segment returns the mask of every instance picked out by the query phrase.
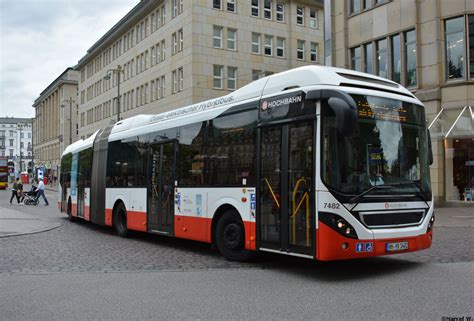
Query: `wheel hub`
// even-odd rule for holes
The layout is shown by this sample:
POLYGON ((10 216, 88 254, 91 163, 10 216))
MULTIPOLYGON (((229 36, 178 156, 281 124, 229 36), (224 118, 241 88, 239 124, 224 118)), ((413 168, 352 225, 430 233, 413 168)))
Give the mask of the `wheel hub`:
POLYGON ((240 228, 237 223, 232 223, 228 225, 227 225, 224 230, 224 235, 223 239, 226 247, 230 249, 236 249, 241 248, 242 239, 241 238, 240 228))

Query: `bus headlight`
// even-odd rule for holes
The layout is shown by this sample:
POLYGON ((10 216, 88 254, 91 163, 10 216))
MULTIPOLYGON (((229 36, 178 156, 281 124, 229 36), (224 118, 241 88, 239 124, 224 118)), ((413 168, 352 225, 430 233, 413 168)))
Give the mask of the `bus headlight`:
POLYGON ((431 217, 429 222, 428 225, 427 232, 433 231, 432 230, 435 220, 435 216, 433 211, 432 217, 431 217))
POLYGON ((319 220, 327 225, 340 234, 346 237, 357 239, 358 237, 356 232, 352 225, 351 225, 344 219, 338 215, 331 213, 323 212, 319 212, 319 220))

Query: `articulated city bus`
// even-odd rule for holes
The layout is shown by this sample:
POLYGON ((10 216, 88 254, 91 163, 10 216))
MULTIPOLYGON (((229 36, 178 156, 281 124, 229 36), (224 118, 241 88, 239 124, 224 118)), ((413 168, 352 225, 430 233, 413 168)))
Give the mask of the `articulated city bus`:
POLYGON ((113 227, 119 236, 126 236, 130 230, 160 234, 215 244, 222 254, 229 260, 245 260, 255 251, 266 251, 327 261, 415 251, 431 247, 434 217, 429 167, 432 161, 429 133, 426 126, 424 107, 414 95, 396 83, 379 77, 349 70, 318 66, 308 66, 294 69, 257 80, 225 96, 156 115, 138 115, 97 131, 89 138, 74 143, 66 148, 62 157, 61 170, 60 208, 73 220, 79 218, 100 225, 113 227))
POLYGON ((8 177, 9 173, 8 166, 8 158, 6 157, 0 157, 0 190, 3 189, 7 189, 8 187, 8 177))

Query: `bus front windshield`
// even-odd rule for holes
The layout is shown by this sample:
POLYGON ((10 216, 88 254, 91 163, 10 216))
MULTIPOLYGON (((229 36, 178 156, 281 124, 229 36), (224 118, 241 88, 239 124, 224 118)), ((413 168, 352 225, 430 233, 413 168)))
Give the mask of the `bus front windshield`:
POLYGON ((373 96, 357 95, 352 95, 358 107, 358 119, 354 132, 349 136, 342 136, 337 129, 335 115, 327 104, 322 106, 323 156, 322 177, 325 184, 338 195, 344 198, 346 202, 357 197, 357 201, 373 197, 388 197, 393 200, 413 199, 413 197, 426 201, 431 200, 431 194, 429 164, 429 150, 427 130, 425 123, 424 108, 418 105, 397 100, 373 96))

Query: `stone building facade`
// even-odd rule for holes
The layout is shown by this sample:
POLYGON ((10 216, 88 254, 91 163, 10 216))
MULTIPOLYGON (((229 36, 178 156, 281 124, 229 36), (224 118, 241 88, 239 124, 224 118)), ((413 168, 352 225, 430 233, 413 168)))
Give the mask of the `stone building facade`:
POLYGON ((342 0, 340 1, 326 1, 326 9, 325 22, 328 47, 326 53, 326 61, 334 66, 354 69, 371 73, 399 82, 413 92, 425 104, 427 116, 427 124, 430 128, 434 155, 434 163, 431 168, 431 178, 436 204, 449 202, 460 205, 474 204, 474 202, 464 202, 470 190, 474 190, 474 1, 456 0, 342 0))
POLYGON ((32 118, 0 117, 0 157, 8 157, 8 161, 13 167, 13 172, 11 173, 11 177, 18 177, 20 172, 27 172, 31 170, 32 166, 32 118))
POLYGON ((67 68, 64 72, 49 85, 46 88, 35 101, 33 105, 35 109, 35 117, 33 120, 33 143, 35 168, 42 168, 47 175, 57 176, 59 172, 60 161, 60 157, 65 147, 77 139, 77 86, 79 75, 73 68, 67 68))
POLYGON ((323 63, 320 56, 323 52, 323 10, 322 1, 262 0, 247 0, 243 1, 229 0, 167 0, 155 1, 143 0, 91 47, 75 68, 80 73, 79 90, 79 136, 84 139, 98 129, 117 121, 119 109, 121 119, 140 114, 155 114, 223 95, 263 76, 304 65, 323 63))

